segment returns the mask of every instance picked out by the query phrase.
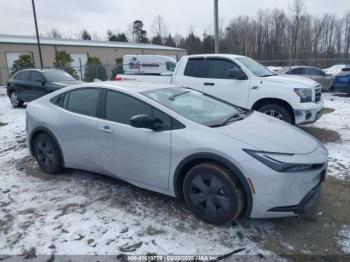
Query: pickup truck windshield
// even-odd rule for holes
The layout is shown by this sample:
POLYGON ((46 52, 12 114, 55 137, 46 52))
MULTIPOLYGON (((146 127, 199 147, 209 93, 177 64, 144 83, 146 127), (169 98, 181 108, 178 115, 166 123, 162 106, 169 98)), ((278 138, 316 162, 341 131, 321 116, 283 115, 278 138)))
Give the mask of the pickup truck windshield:
POLYGON ((275 74, 268 70, 266 67, 252 59, 247 57, 240 57, 236 59, 240 62, 249 70, 255 75, 259 77, 266 77, 270 76, 275 75, 275 74))
POLYGON ((173 87, 175 88, 168 88, 152 90, 143 92, 144 95, 154 100, 181 115, 195 122, 209 126, 218 126, 228 124, 227 119, 234 119, 233 116, 242 114, 245 111, 241 109, 229 104, 213 98, 200 92, 188 89, 173 87))

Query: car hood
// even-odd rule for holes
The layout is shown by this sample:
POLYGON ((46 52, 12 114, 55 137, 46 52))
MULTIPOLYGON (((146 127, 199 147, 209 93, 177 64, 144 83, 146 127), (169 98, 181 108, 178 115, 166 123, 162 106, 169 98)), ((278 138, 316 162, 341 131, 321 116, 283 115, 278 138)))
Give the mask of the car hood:
POLYGON ((241 141, 262 151, 283 153, 302 154, 306 154, 315 150, 319 143, 315 138, 300 129, 275 118, 266 115, 258 112, 255 112, 242 120, 234 122, 228 125, 217 128, 217 131, 234 139, 241 141))
POLYGON ((310 79, 304 77, 287 75, 272 75, 274 76, 266 77, 265 76, 264 81, 269 82, 277 83, 281 84, 285 84, 286 86, 301 87, 311 87, 311 88, 315 87, 319 85, 320 84, 310 79))

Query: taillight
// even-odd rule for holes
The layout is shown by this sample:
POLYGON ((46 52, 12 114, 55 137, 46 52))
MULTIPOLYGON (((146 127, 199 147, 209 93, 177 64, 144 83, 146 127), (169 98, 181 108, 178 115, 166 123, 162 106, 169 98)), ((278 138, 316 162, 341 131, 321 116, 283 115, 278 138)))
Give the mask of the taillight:
POLYGON ((117 74, 115 77, 115 81, 122 81, 123 80, 121 76, 117 74))

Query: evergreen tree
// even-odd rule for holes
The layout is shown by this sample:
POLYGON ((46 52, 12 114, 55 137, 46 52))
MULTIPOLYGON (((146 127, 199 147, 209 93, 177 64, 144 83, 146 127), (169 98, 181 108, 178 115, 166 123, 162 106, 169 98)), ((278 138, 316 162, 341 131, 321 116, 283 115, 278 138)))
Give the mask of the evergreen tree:
POLYGON ((148 43, 147 32, 147 31, 143 29, 144 24, 143 23, 141 20, 135 20, 133 23, 132 32, 134 36, 137 43, 148 43))
POLYGON ((86 29, 84 29, 81 34, 81 38, 84 40, 90 40, 93 38, 91 36, 86 29))
POLYGON ((55 57, 54 66, 57 68, 62 69, 64 70, 75 78, 78 79, 78 77, 77 73, 75 69, 71 67, 71 62, 72 64, 73 60, 70 55, 70 54, 65 51, 57 51, 55 57))
POLYGON ((99 58, 92 56, 94 57, 89 57, 85 66, 85 70, 84 81, 88 82, 92 82, 94 79, 98 79, 104 81, 108 79, 107 72, 105 66, 104 66, 99 58))
POLYGON ((164 46, 165 44, 165 46, 176 47, 176 44, 174 40, 171 35, 170 33, 169 35, 165 40, 164 46))
POLYGON ((14 61, 13 65, 12 66, 12 70, 10 74, 12 76, 17 72, 23 69, 29 68, 33 68, 34 67, 34 63, 31 55, 27 54, 21 54, 18 59, 14 61))

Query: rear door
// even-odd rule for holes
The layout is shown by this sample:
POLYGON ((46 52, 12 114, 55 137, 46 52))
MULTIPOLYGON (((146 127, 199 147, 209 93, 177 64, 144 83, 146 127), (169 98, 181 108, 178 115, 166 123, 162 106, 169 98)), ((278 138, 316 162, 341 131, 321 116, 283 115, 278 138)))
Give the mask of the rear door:
POLYGON ((241 70, 240 67, 231 60, 223 58, 210 57, 206 59, 208 69, 205 73, 203 80, 201 91, 209 94, 231 103, 239 106, 246 107, 248 102, 249 95, 250 89, 250 82, 248 78, 244 80, 233 79, 229 77, 229 70, 241 70))
POLYGON ((159 188, 168 189, 168 185, 170 161, 171 120, 171 118, 165 114, 140 100, 132 96, 116 91, 109 90, 105 91, 106 98, 104 103, 105 105, 105 120, 100 119, 98 122, 99 136, 99 152, 101 160, 101 167, 103 167, 105 173, 119 177, 132 182, 136 182, 159 188), (142 128, 136 128, 130 125, 130 119, 134 116, 140 114, 150 115, 153 119, 158 118, 164 123, 164 128, 158 131, 142 128))
POLYGON ((310 78, 319 83, 322 85, 322 89, 326 91, 330 88, 332 81, 333 77, 331 76, 326 76, 326 73, 323 71, 317 68, 306 68, 307 73, 310 77, 310 78))
POLYGON ((89 88, 81 88, 70 91, 65 94, 62 105, 63 109, 57 116, 57 125, 53 127, 60 141, 65 141, 60 143, 62 147, 63 154, 65 157, 65 163, 67 167, 99 172, 99 160, 100 152, 97 143, 98 130, 97 126, 99 110, 98 106, 100 97, 101 89, 88 87, 89 88))

